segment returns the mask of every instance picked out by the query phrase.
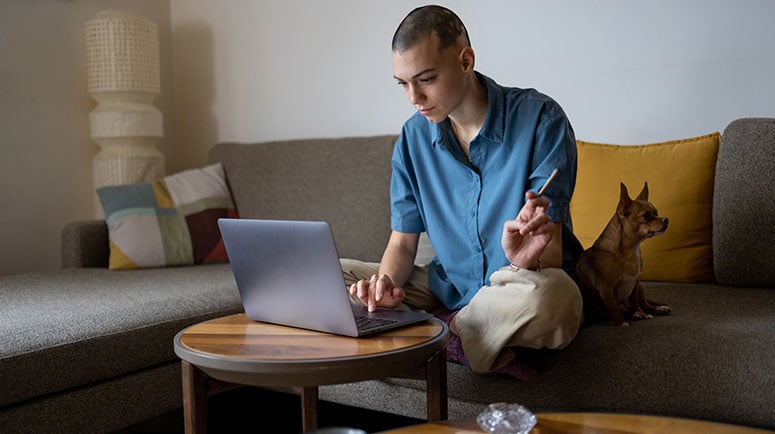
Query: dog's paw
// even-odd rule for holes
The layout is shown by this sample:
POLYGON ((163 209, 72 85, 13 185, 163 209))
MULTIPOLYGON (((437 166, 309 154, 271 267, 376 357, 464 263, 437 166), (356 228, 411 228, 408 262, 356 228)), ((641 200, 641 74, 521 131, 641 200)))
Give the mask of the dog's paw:
POLYGON ((634 320, 639 320, 652 319, 653 315, 648 314, 642 311, 636 311, 632 313, 631 318, 634 320))
POLYGON ((672 308, 670 306, 666 305, 657 305, 653 307, 653 313, 657 315, 668 315, 672 312, 672 308))

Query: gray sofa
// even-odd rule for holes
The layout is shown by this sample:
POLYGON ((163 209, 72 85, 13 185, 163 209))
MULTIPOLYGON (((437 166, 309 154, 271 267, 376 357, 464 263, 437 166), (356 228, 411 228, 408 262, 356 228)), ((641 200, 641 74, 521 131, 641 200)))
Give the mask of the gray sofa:
MULTIPOLYGON (((530 354, 538 376, 529 382, 498 374, 478 375, 458 363, 449 363, 449 406, 451 419, 475 416, 486 403, 501 401, 522 403, 535 411, 583 411, 652 414, 709 420, 775 429, 775 279, 774 230, 775 186, 771 179, 775 160, 775 119, 740 119, 725 129, 717 162, 713 205, 715 284, 648 282, 647 293, 674 306, 674 314, 623 329, 603 324, 586 325, 568 349, 530 354)), ((181 407, 180 369, 171 344, 176 331, 196 322, 242 310, 229 264, 109 272, 107 228, 103 220, 71 223, 62 232, 62 270, 0 277, 0 432, 102 432, 114 430, 181 407)), ((210 152, 209 161, 222 161, 241 218, 316 219, 330 221, 341 256, 378 261, 389 234, 389 162, 395 136, 383 136, 245 144, 218 144, 210 152)), ((401 378, 321 387, 321 399, 420 418, 425 417, 423 383, 401 378)))

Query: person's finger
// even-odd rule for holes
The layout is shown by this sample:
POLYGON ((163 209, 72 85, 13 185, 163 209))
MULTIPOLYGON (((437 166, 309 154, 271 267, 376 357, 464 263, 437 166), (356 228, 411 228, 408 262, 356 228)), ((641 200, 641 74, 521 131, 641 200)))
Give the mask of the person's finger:
POLYGON ((367 304, 369 312, 374 312, 376 309, 376 275, 372 275, 372 276, 368 283, 368 300, 367 304))
POLYGON ((523 225, 520 229, 520 234, 522 235, 535 233, 541 227, 551 222, 546 214, 540 214, 529 221, 523 225))
POLYGON ((365 280, 360 280, 357 284, 357 295, 360 300, 365 304, 363 305, 368 305, 368 301, 369 297, 368 298, 369 291, 368 284, 369 282, 365 280))
POLYGON ((550 205, 550 201, 545 197, 541 196, 537 196, 534 194, 530 194, 533 192, 529 192, 526 196, 526 204, 529 208, 533 209, 546 208, 550 205))
POLYGON ((521 228, 523 227, 523 223, 518 220, 514 219, 516 220, 507 220, 504 224, 504 231, 510 233, 516 233, 520 232, 521 228))
POLYGON ((374 281, 375 295, 375 302, 378 304, 384 298, 385 292, 385 288, 386 286, 384 281, 381 277, 377 278, 377 276, 373 277, 374 281))
POLYGON ((405 293, 403 289, 399 287, 394 286, 392 289, 392 297, 400 303, 405 297, 405 293))

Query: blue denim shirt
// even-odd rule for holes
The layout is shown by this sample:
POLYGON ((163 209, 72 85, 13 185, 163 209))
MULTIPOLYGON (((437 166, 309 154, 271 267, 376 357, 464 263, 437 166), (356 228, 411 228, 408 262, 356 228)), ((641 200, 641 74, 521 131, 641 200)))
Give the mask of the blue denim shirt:
POLYGON ((563 223, 564 269, 572 269, 571 246, 566 246, 566 236, 577 244, 571 230, 569 203, 575 185, 577 154, 573 130, 561 107, 552 99, 534 90, 503 87, 478 72, 477 77, 486 85, 488 99, 488 111, 483 127, 470 144, 470 162, 454 138, 449 119, 434 125, 418 112, 405 123, 395 146, 392 160, 391 201, 391 224, 393 230, 405 233, 427 233, 436 254, 429 267, 429 288, 449 309, 459 309, 467 304, 493 272, 509 263, 501 246, 502 227, 506 220, 514 219, 525 202, 526 190, 537 191, 555 168, 560 168, 560 174, 544 195, 552 202, 547 212, 552 221, 563 223))

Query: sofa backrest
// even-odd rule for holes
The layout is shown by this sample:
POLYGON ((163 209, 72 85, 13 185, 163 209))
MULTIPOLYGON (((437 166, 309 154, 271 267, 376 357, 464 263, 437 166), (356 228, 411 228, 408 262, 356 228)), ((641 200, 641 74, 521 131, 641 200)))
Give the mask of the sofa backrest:
MULTIPOLYGON (((391 171, 390 160, 396 135, 295 140, 248 144, 223 143, 212 147, 208 158, 209 162, 222 161, 240 216, 244 218, 324 220, 331 224, 340 256, 373 261, 379 261, 390 233, 389 184, 391 171)), ((775 185, 772 174, 775 163, 775 118, 747 118, 734 121, 724 130, 719 148, 714 185, 713 214, 713 257, 715 278, 720 285, 734 286, 775 287, 775 221, 775 185)))
POLYGON ((397 136, 382 136, 294 140, 249 144, 224 143, 213 146, 208 157, 209 162, 222 161, 240 218, 264 219, 320 220, 330 222, 340 256, 370 261, 379 261, 390 234, 390 216, 389 187, 391 172, 391 154, 397 136))
POLYGON ((775 118, 748 118, 735 120, 724 130, 720 144, 716 167, 713 208, 713 250, 716 281, 720 284, 730 286, 775 287, 775 176, 775 118))

